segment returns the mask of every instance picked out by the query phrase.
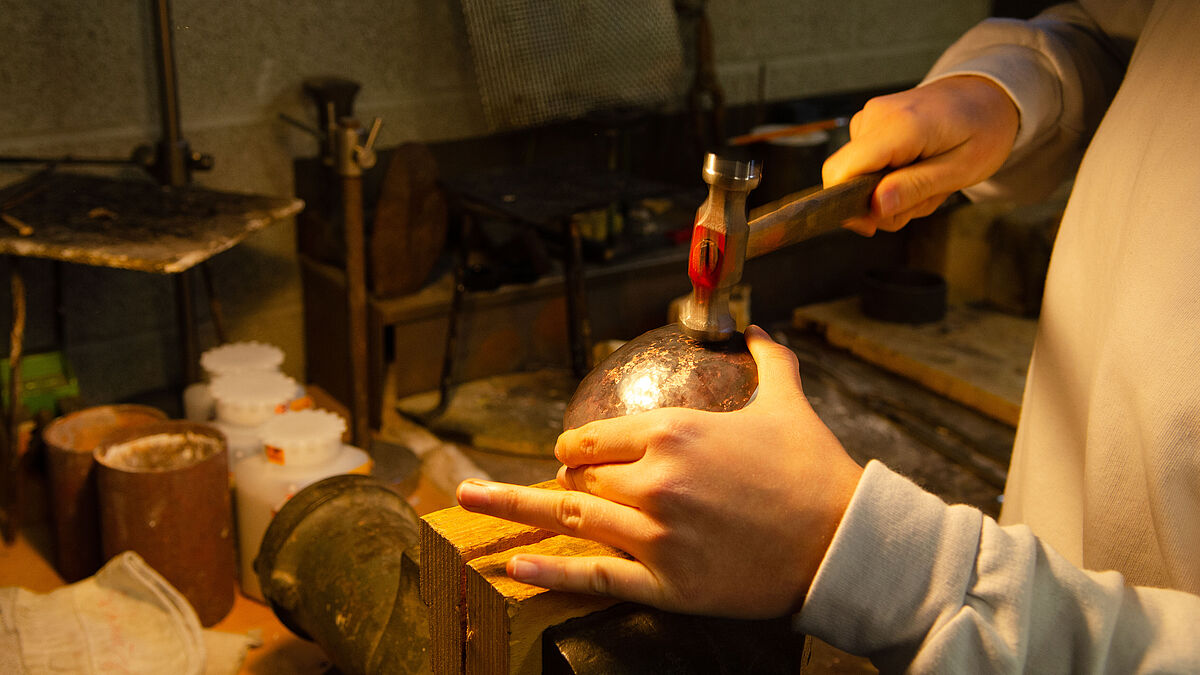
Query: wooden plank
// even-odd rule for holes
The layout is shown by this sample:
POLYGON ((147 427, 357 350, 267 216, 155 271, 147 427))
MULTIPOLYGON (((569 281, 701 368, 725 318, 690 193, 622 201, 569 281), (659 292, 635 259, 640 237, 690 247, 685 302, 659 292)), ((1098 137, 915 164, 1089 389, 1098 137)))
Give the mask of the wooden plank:
POLYGON ((865 317, 860 311, 857 297, 798 308, 793 312, 793 326, 820 332, 830 344, 847 350, 865 360, 903 376, 1008 425, 1015 426, 1019 417, 1026 373, 1036 331, 1036 320, 971 307, 952 305, 943 321, 917 325, 884 322, 865 317))
MULTIPOLYGON (((457 506, 429 514, 421 519, 420 528, 421 560, 420 588, 422 599, 429 609, 432 669, 438 675, 463 673, 464 641, 466 630, 465 565, 476 558, 533 543, 554 536, 553 532, 470 512, 457 506)), ((555 481, 548 481, 532 486, 547 489, 560 489, 555 481)))
POLYGON ((553 591, 515 581, 508 577, 505 568, 506 562, 516 553, 567 556, 625 556, 619 550, 599 543, 567 536, 555 536, 536 543, 477 558, 468 563, 466 577, 467 629, 465 649, 467 675, 491 675, 504 673, 526 675, 536 675, 542 672, 542 633, 546 629, 570 619, 587 615, 614 605, 618 601, 606 597, 553 591))

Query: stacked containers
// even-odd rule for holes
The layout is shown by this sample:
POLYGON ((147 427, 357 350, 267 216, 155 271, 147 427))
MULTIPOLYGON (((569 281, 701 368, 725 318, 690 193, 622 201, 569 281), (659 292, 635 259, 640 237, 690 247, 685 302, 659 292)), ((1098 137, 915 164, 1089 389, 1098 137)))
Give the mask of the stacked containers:
POLYGON ((211 424, 225 434, 228 443, 230 466, 236 466, 237 462, 256 454, 262 449, 260 427, 275 415, 291 408, 298 391, 297 382, 279 372, 261 371, 242 372, 215 377, 210 386, 211 394, 215 402, 216 420, 211 424))
POLYGON ((346 427, 346 421, 336 414, 325 410, 302 410, 285 412, 271 417, 257 429, 265 452, 252 454, 234 465, 239 554, 242 590, 246 595, 261 601, 263 597, 253 566, 263 536, 273 516, 291 496, 309 484, 331 476, 349 473, 369 474, 373 464, 365 451, 340 442, 346 427))
POLYGON ((184 392, 184 406, 186 419, 196 422, 206 422, 212 419, 214 414, 214 401, 208 384, 218 377, 225 375, 259 372, 279 372, 285 357, 282 350, 275 346, 254 341, 245 341, 225 344, 208 350, 201 355, 200 364, 205 373, 206 381, 192 384, 184 392))

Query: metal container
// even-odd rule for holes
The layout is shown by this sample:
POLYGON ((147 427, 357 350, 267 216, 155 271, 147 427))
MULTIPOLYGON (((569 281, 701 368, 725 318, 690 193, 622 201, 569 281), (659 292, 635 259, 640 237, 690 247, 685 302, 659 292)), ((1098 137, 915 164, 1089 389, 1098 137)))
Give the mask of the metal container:
POLYGON ((126 550, 133 550, 189 600, 204 627, 213 625, 227 614, 234 603, 235 557, 228 469, 224 436, 210 426, 184 421, 167 421, 110 435, 93 453, 98 465, 98 485, 103 549, 106 559, 126 550))
POLYGON ((648 332, 630 341, 603 360, 583 379, 567 405, 564 417, 564 429, 572 429, 597 420, 623 416, 665 407, 682 407, 715 412, 727 412, 744 408, 757 390, 757 367, 740 332, 727 341, 719 343, 702 343, 683 333, 679 324, 671 324, 648 332))
POLYGON ((55 548, 55 567, 62 578, 69 583, 91 576, 102 567, 99 514, 93 452, 109 434, 166 420, 167 416, 163 411, 151 407, 138 405, 109 405, 84 409, 58 418, 49 424, 42 433, 47 451, 55 548))
POLYGON ((419 598, 419 544, 416 514, 401 497, 377 480, 361 475, 337 475, 310 485, 288 500, 269 525, 254 565, 264 595, 283 624, 297 634, 320 645, 340 671, 349 675, 373 673, 425 673, 430 672, 428 610, 419 598))

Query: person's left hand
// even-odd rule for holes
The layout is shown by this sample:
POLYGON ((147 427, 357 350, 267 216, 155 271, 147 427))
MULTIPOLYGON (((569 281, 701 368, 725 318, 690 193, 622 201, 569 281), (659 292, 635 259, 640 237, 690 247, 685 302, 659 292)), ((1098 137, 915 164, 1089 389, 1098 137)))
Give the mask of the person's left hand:
POLYGON ((862 471, 816 415, 803 394, 795 355, 754 326, 745 335, 758 367, 759 387, 755 400, 741 410, 721 414, 672 407, 593 423, 560 435, 555 454, 564 464, 557 477, 565 492, 470 480, 459 485, 457 496, 463 508, 609 544, 626 552, 635 560, 611 557, 572 558, 520 555, 509 560, 507 574, 518 581, 561 590, 601 594, 675 611, 745 618, 774 617, 798 610, 852 495, 862 471))

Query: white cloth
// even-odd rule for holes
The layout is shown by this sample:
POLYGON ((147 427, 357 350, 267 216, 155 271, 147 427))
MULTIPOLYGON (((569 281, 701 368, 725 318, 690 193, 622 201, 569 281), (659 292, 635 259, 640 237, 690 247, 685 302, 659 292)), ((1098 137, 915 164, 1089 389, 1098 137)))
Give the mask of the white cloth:
POLYGON ((92 577, 43 595, 12 587, 0 589, 0 661, 5 673, 21 674, 82 673, 177 673, 181 675, 199 675, 205 671, 205 650, 200 623, 188 601, 132 551, 117 555, 92 577))
POLYGON ((1104 1, 1057 6, 1030 22, 991 19, 968 33, 938 61, 928 79, 963 73, 979 74, 1000 83, 1017 102, 1022 122, 1013 154, 996 177, 967 191, 973 197, 1038 198, 1069 176, 1083 154, 1052 258, 1001 520, 1029 526, 1002 530, 988 519, 953 516, 959 507, 929 506, 892 523, 922 543, 884 554, 869 548, 874 526, 854 511, 882 515, 896 481, 865 478, 800 616, 804 628, 849 651, 916 655, 915 671, 976 657, 989 670, 1136 672, 1161 669, 1200 672, 1200 541, 1200 153, 1200 64, 1195 43, 1200 36, 1200 4, 1192 0, 1104 1), (840 609, 877 613, 894 598, 902 599, 901 612, 935 618, 932 623, 842 618, 856 630, 822 630, 840 609), (870 575, 886 577, 890 583, 871 589, 870 575), (1180 629, 1190 634, 1191 648, 1175 640, 1180 629), (881 559, 897 570, 871 569, 881 559), (957 591, 941 592, 944 583, 959 584, 957 591))

